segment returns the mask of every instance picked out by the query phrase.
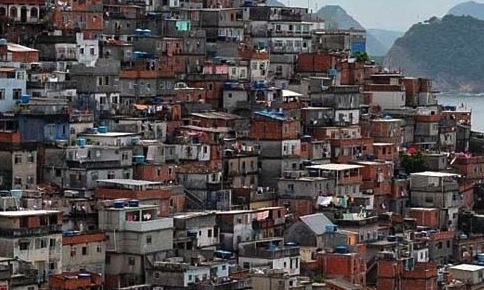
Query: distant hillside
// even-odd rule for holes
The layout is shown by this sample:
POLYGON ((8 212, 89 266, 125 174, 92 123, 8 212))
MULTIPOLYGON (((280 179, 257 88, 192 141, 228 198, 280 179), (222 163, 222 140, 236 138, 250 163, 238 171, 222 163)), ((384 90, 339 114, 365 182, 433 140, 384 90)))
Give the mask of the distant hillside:
MULTIPOLYGON (((319 9, 315 14, 320 18, 325 20, 325 24, 328 29, 352 29, 365 30, 364 27, 341 7, 337 5, 328 5, 319 9)), ((372 56, 385 56, 396 38, 404 34, 391 31, 379 30, 373 29, 375 30, 367 30, 367 52, 372 56)))
POLYGON ((444 91, 453 90, 472 92, 484 92, 484 55, 481 50, 484 45, 484 22, 473 17, 448 15, 440 19, 434 17, 424 22, 412 26, 403 37, 397 39, 385 58, 384 65, 393 70, 401 70, 407 75, 432 77, 436 87, 444 91))
POLYGON ((469 1, 469 2, 460 3, 449 10, 448 14, 450 15, 461 16, 471 16, 481 20, 484 20, 484 3, 478 3, 473 1, 469 1))
POLYGON ((326 27, 329 29, 351 29, 351 28, 355 29, 364 30, 365 28, 357 21, 349 15, 347 13, 343 8, 337 5, 326 5, 318 10, 315 14, 326 21, 326 27))
POLYGON ((282 3, 276 0, 267 0, 266 5, 269 6, 283 7, 286 6, 282 3))
MULTIPOLYGON (((374 53, 370 52, 371 55, 381 56, 385 56, 390 48, 391 48, 396 40, 397 39, 404 35, 404 32, 387 30, 379 29, 367 29, 367 34, 370 35, 375 38, 380 43, 382 47, 381 46, 382 51, 375 51, 374 53)), ((371 44, 371 41, 369 41, 368 46, 372 45, 371 44)), ((370 51, 370 47, 368 47, 369 52, 370 51)))

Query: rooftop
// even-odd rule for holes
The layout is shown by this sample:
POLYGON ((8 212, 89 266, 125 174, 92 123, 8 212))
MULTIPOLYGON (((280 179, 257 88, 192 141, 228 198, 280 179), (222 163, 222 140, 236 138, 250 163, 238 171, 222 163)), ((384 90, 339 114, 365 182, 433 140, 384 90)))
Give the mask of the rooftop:
POLYGON ((279 112, 267 111, 258 111, 260 112, 255 112, 256 115, 264 117, 269 118, 280 121, 284 121, 288 120, 284 113, 279 112))
POLYGON ((7 46, 8 51, 15 52, 38 52, 38 50, 34 49, 24 46, 23 46, 19 44, 12 43, 8 43, 7 46))
POLYGON ((305 168, 312 169, 324 170, 333 171, 341 171, 355 169, 362 168, 365 166, 350 164, 342 164, 330 163, 328 164, 323 164, 308 166, 305 168))
POLYGON ((60 211, 52 210, 22 210, 20 211, 0 211, 0 217, 15 217, 30 216, 47 215, 52 214, 56 214, 60 213, 60 211))
POLYGON ((84 136, 89 137, 121 137, 136 136, 140 134, 138 133, 119 132, 107 132, 105 133, 97 133, 93 134, 87 133, 80 133, 78 134, 84 136))
POLYGON ((219 112, 213 111, 215 112, 196 113, 191 113, 192 116, 204 118, 213 119, 220 119, 229 120, 238 119, 241 117, 240 116, 228 113, 223 112, 219 112))
POLYGON ((471 272, 475 271, 484 270, 484 266, 468 264, 460 264, 462 265, 458 265, 450 267, 449 266, 449 270, 454 270, 467 271, 471 271, 471 272))
POLYGON ((299 97, 303 96, 303 95, 297 92, 296 92, 289 90, 282 90, 282 97, 299 97))
POLYGON ((164 184, 162 182, 148 181, 144 180, 124 179, 104 179, 100 180, 97 180, 97 182, 109 184, 129 185, 130 186, 143 186, 156 185, 160 185, 164 184))
POLYGON ((419 176, 436 177, 457 177, 461 176, 459 174, 443 172, 425 171, 426 172, 411 173, 410 176, 419 176))

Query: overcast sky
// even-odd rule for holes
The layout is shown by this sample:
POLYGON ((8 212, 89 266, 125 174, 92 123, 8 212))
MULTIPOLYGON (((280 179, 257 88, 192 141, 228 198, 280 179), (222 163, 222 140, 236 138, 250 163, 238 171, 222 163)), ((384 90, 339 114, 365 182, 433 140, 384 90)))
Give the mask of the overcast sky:
MULTIPOLYGON (((341 6, 352 16, 366 28, 379 28, 383 29, 405 31, 412 25, 420 21, 423 21, 433 16, 443 16, 454 6, 459 3, 466 2, 466 0, 279 0, 284 4, 292 6, 307 7, 314 10, 326 5, 336 4, 341 6)), ((475 2, 484 3, 484 0, 475 0, 475 2)))

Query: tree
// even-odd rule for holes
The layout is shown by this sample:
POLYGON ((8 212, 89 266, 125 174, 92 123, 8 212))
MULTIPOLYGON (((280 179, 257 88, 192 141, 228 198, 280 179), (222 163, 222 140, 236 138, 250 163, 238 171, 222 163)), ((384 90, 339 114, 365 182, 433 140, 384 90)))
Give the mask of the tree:
POLYGON ((356 58, 356 61, 359 62, 365 62, 370 61, 370 56, 365 52, 357 52, 353 54, 352 57, 356 58))
POLYGON ((422 152, 419 151, 414 154, 410 155, 404 155, 401 160, 401 166, 405 171, 407 174, 426 171, 428 169, 427 158, 422 152))

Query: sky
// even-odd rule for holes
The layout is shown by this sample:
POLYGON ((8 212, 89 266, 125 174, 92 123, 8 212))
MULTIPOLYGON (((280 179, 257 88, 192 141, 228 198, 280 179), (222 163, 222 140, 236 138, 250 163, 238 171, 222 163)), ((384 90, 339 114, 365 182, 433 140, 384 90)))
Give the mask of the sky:
MULTIPOLYGON (((321 7, 327 5, 340 5, 350 15, 363 25, 366 28, 377 28, 390 30, 405 31, 415 23, 426 20, 434 16, 440 17, 445 15, 450 9, 457 4, 468 1, 469 0, 279 0, 283 3, 290 6, 307 7, 315 11, 321 7)), ((484 0, 475 0, 475 2, 484 3, 484 0)))

